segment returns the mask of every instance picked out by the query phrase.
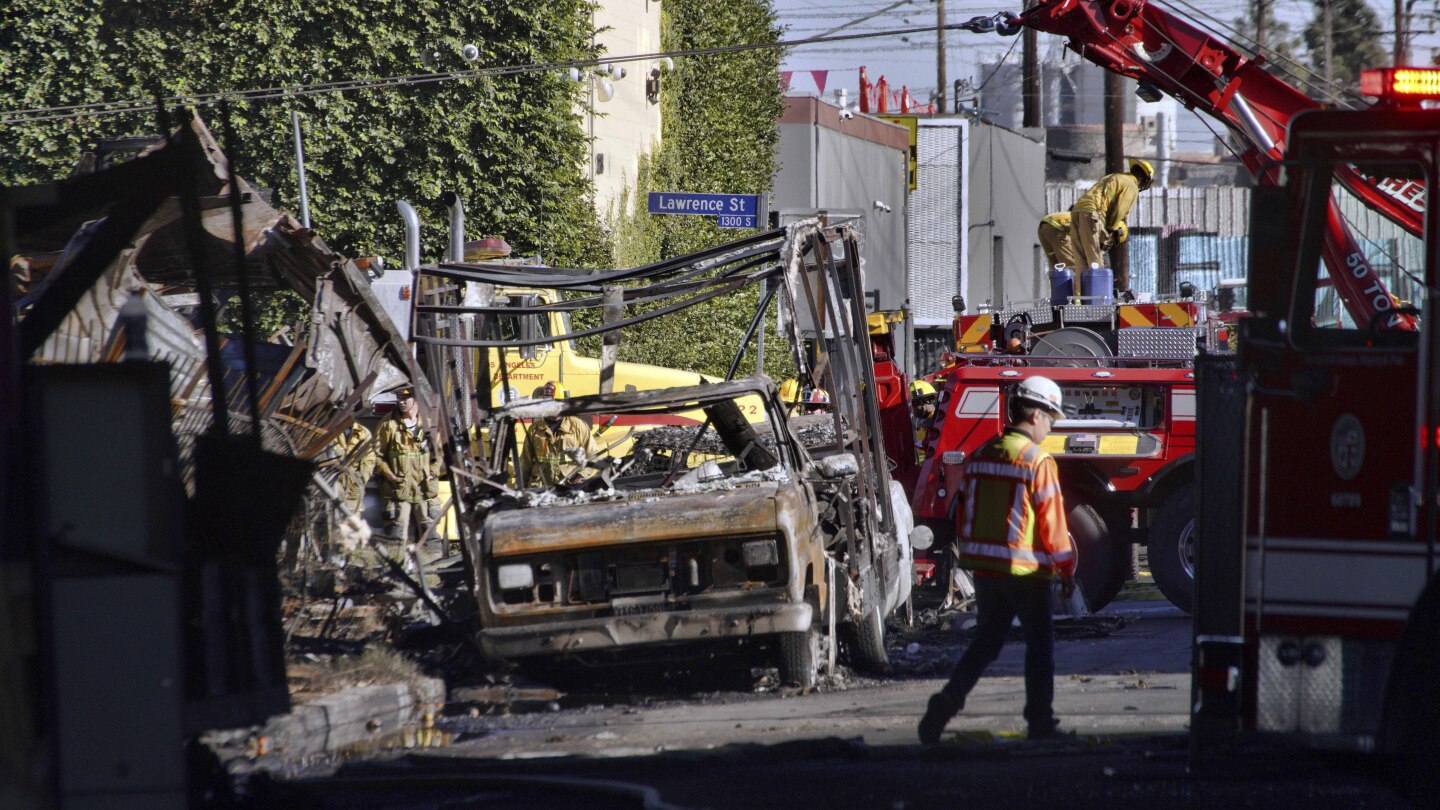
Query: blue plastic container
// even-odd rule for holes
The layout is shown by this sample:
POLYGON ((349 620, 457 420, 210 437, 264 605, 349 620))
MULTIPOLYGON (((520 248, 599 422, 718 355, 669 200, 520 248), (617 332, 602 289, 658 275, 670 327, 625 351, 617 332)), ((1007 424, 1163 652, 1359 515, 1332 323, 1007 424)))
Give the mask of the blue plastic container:
POLYGON ((1086 269, 1081 272, 1082 303, 1089 305, 1112 305, 1114 301, 1114 282, 1112 269, 1107 267, 1086 269))
POLYGON ((1074 278, 1073 271, 1063 265, 1056 265, 1049 273, 1051 297, 1051 304, 1055 307, 1065 306, 1074 294, 1074 278))

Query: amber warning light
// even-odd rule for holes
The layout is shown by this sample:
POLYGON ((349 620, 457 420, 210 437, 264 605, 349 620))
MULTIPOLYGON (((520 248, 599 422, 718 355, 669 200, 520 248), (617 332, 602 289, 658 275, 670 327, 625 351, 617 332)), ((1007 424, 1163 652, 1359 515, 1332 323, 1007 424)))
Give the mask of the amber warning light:
POLYGON ((1406 68, 1365 69, 1361 73, 1361 94, 1379 97, 1383 102, 1400 103, 1440 99, 1440 69, 1406 68))

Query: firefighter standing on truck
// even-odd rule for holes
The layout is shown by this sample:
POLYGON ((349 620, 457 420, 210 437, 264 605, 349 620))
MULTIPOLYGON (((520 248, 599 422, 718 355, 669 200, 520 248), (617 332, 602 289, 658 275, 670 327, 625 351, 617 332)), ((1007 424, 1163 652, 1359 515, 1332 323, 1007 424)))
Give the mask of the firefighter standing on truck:
MULTIPOLYGON (((1067 211, 1048 214, 1040 221, 1037 236, 1047 261, 1047 269, 1063 267, 1076 271, 1080 266, 1074 243, 1071 238, 1072 215, 1067 211)), ((1117 227, 1110 240, 1101 246, 1108 252, 1114 245, 1126 243, 1128 236, 1128 226, 1122 220, 1117 227)))
POLYGON ((957 663, 946 686, 930 698, 917 732, 927 746, 937 743, 948 721, 964 707, 965 698, 1001 651, 1013 619, 1019 617, 1026 646, 1024 714, 1031 739, 1057 736, 1058 724, 1053 714, 1054 645, 1050 597, 1053 578, 1059 577, 1062 596, 1073 595, 1076 558, 1069 540, 1056 463, 1040 446, 1063 414, 1061 389, 1050 379, 1037 376, 1024 379, 1008 397, 1009 426, 973 454, 964 466, 957 513, 961 566, 975 571, 977 623, 975 639, 957 663))
MULTIPOLYGON (((585 463, 603 454, 605 449, 593 434, 591 426, 586 420, 574 415, 556 416, 535 420, 526 431, 520 455, 521 480, 528 486, 552 486, 564 481, 583 467, 585 463)), ((562 385, 552 381, 536 389, 532 395, 534 399, 564 399, 567 393, 562 385)))
POLYGON ((419 542, 439 517, 439 482, 440 464, 435 445, 419 414, 419 408, 413 388, 407 387, 397 391, 397 410, 380 424, 376 437, 376 469, 381 475, 388 534, 401 542, 419 542))
MULTIPOLYGON (((1081 269, 1093 266, 1108 266, 1103 254, 1116 244, 1124 243, 1129 229, 1125 222, 1140 192, 1151 188, 1154 172, 1150 163, 1143 160, 1131 160, 1129 172, 1106 175, 1083 194, 1071 208, 1070 239, 1081 269)), ((1114 278, 1115 288, 1122 293, 1130 291, 1128 268, 1121 268, 1121 274, 1114 278)))
POLYGON ((1047 214, 1041 219, 1038 229, 1037 238, 1047 261, 1047 270, 1063 266, 1072 270, 1078 269, 1078 260, 1070 234, 1072 217, 1068 211, 1047 214))

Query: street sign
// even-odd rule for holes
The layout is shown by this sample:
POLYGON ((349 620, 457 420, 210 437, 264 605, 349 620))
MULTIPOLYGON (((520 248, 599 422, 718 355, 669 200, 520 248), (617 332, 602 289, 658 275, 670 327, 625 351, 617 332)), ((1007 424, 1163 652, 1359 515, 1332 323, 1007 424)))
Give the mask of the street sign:
POLYGON ((757 219, 755 215, 722 215, 717 217, 717 227, 724 229, 755 229, 757 219))
POLYGON ((718 227, 736 229, 752 229, 757 227, 759 201, 758 195, 675 192, 648 192, 648 210, 649 214, 705 216, 715 217, 718 227))

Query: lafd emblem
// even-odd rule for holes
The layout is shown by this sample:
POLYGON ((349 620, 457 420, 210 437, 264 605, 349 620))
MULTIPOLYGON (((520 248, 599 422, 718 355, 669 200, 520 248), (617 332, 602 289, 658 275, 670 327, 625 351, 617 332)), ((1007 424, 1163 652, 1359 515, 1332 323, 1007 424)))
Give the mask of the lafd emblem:
POLYGON ((1352 414, 1347 413, 1338 418, 1334 424, 1330 442, 1330 451, 1333 469, 1340 478, 1347 481, 1354 479, 1359 473, 1363 465, 1365 452, 1365 437, 1363 427, 1358 419, 1352 414))

